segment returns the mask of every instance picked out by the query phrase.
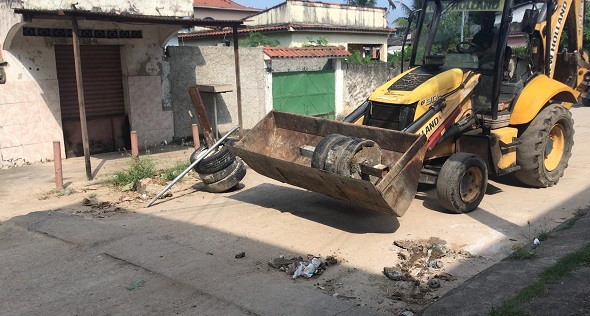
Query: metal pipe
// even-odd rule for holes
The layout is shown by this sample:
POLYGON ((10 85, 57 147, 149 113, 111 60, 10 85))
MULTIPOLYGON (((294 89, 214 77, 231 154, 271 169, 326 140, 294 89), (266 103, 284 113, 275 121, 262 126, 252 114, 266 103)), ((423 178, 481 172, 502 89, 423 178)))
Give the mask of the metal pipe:
POLYGON ((240 69, 239 56, 238 33, 238 29, 236 24, 233 27, 234 61, 235 65, 236 87, 237 104, 238 114, 239 137, 240 141, 243 137, 243 128, 242 105, 241 88, 240 69))
POLYGON ((60 141, 53 141, 54 164, 55 178, 55 187, 58 191, 59 190, 63 189, 63 174, 62 170, 61 151, 60 141))
POLYGON ((200 163, 203 158, 207 156, 224 141, 234 132, 240 127, 236 126, 227 133, 221 138, 212 146, 205 151, 200 154, 195 161, 180 174, 160 192, 152 199, 146 204, 146 208, 149 207, 175 184, 182 178, 192 169, 199 163, 200 163))

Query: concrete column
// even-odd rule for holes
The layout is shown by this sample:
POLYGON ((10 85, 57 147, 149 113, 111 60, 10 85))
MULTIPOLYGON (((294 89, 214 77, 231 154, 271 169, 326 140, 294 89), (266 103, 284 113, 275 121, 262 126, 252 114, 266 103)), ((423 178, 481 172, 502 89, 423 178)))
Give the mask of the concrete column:
POLYGON ((269 113, 273 108, 272 83, 272 62, 269 58, 268 60, 265 60, 266 75, 265 90, 265 114, 269 113))
POLYGON ((339 118, 345 116, 344 109, 343 97, 344 93, 344 76, 342 68, 342 59, 340 58, 333 59, 333 64, 335 71, 335 118, 339 118))

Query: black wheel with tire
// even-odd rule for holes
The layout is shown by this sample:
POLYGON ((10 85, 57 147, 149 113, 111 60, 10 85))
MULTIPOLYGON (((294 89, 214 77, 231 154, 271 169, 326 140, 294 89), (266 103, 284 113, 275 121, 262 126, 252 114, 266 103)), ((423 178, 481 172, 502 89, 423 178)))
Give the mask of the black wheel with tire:
POLYGON ((458 213, 467 213, 476 209, 484 197, 487 186, 488 173, 486 165, 482 158, 477 155, 468 153, 456 153, 449 157, 442 167, 439 173, 437 183, 437 194, 439 202, 445 209, 458 213))
POLYGON ((564 171, 567 167, 574 141, 573 142, 574 130, 573 125, 574 123, 569 110, 559 104, 550 104, 540 112, 526 128, 521 132, 520 137, 521 144, 517 146, 517 164, 522 168, 514 174, 522 183, 535 187, 547 187, 556 184, 563 175, 564 171))
POLYGON ((242 180, 246 174, 246 169, 243 163, 237 166, 228 176, 216 182, 208 184, 204 182, 204 189, 209 192, 214 193, 219 193, 227 191, 232 188, 236 186, 242 180))
POLYGON ((210 174, 215 173, 222 170, 231 164, 235 159, 235 155, 229 151, 225 145, 222 145, 215 150, 206 157, 198 164, 193 168, 199 173, 206 174, 210 174))
POLYGON ((330 150, 334 144, 343 139, 347 138, 346 136, 338 134, 329 134, 322 139, 317 145, 312 155, 311 162, 311 167, 319 169, 324 171, 326 159, 330 150))
POLYGON ((223 169, 217 172, 210 174, 204 174, 200 173, 199 176, 203 183, 206 184, 211 184, 219 181, 225 178, 235 170, 241 163, 243 166, 243 162, 240 158, 236 158, 230 165, 223 169))

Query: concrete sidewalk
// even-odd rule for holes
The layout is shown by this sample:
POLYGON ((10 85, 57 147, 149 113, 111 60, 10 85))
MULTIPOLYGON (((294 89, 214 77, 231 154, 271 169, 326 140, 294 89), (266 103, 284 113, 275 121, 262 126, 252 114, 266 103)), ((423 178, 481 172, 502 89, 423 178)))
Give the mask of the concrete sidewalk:
MULTIPOLYGON (((543 270, 553 265, 562 258, 585 247, 590 241, 590 217, 588 213, 589 205, 586 210, 581 211, 582 216, 575 223, 573 227, 565 229, 563 223, 551 232, 551 237, 543 242, 533 250, 538 257, 528 260, 504 259, 465 282, 422 310, 418 315, 488 315, 492 307, 499 308, 503 302, 515 296, 522 289, 536 281, 543 270)), ((533 315, 590 315, 590 304, 586 301, 590 294, 586 270, 581 269, 572 273, 571 281, 582 278, 584 286, 575 286, 573 282, 559 282, 552 284, 552 289, 544 294, 551 297, 551 302, 558 302, 558 304, 547 303, 542 306, 545 296, 537 297, 534 307, 530 303, 521 305, 522 310, 533 315)))
MULTIPOLYGON (((46 162, 0 170, 0 201, 3 210, 0 214, 0 221, 6 220, 17 215, 23 215, 38 208, 25 206, 21 201, 38 201, 55 189, 55 175, 53 162, 46 162)), ((123 170, 129 167, 131 160, 131 152, 115 152, 91 155, 92 180, 87 180, 84 156, 62 160, 63 180, 65 189, 75 191, 96 187, 117 171, 123 170)), ((190 154, 194 151, 194 147, 178 145, 169 145, 152 148, 148 152, 140 150, 140 157, 152 157, 158 169, 172 166, 180 162, 188 162, 190 154)), ((44 208, 50 208, 64 201, 52 200, 46 201, 44 208)))

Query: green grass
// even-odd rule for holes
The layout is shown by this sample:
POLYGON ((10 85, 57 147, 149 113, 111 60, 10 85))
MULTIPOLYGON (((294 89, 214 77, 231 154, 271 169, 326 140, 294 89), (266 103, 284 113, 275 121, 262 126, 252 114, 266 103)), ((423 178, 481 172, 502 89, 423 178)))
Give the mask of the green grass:
POLYGON ((509 256, 510 259, 519 260, 530 260, 535 258, 538 256, 534 253, 529 251, 524 249, 525 248, 518 248, 511 254, 509 256))
POLYGON ((587 207, 583 209, 579 209, 575 212, 574 213, 574 217, 573 217, 565 222, 556 229, 561 230, 566 230, 572 228, 577 221, 587 213, 590 209, 590 207, 587 207))
POLYGON ((111 184, 118 187, 123 186, 130 185, 134 187, 138 181, 144 178, 150 178, 154 176, 155 172, 154 160, 149 157, 139 157, 132 160, 128 169, 123 171, 116 172, 110 180, 111 184))
POLYGON ((590 244, 588 244, 578 251, 570 254, 562 258, 554 265, 545 269, 541 274, 537 281, 521 290, 512 298, 504 302, 499 308, 493 307, 488 314, 491 316, 509 316, 527 315, 529 314, 519 309, 519 305, 526 302, 535 297, 541 295, 545 292, 547 285, 555 282, 561 278, 569 274, 574 270, 582 266, 586 266, 590 265, 590 244))
POLYGON ((161 180, 169 181, 174 179, 191 164, 188 162, 182 162, 178 161, 174 166, 167 168, 163 169, 158 172, 161 180))
POLYGON ((171 167, 158 170, 156 169, 154 160, 150 157, 139 157, 132 160, 128 168, 122 171, 116 172, 109 181, 110 184, 116 187, 123 187, 134 188, 139 180, 146 178, 155 178, 161 181, 169 181, 174 179, 189 166, 189 162, 183 162, 179 161, 171 167))

